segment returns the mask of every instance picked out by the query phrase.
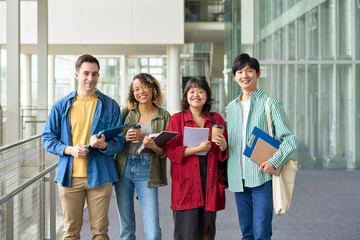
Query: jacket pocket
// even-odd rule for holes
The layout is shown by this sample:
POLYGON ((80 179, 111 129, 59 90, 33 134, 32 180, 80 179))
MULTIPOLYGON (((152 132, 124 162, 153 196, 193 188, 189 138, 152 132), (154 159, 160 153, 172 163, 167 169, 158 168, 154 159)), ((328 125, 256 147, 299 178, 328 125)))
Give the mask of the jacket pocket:
POLYGON ((221 184, 222 183, 217 183, 218 187, 217 185, 216 200, 216 211, 221 210, 225 208, 225 200, 226 202, 225 195, 225 185, 221 184))
POLYGON ((97 130, 100 131, 111 127, 111 118, 112 117, 104 115, 106 116, 101 116, 99 119, 99 121, 97 125, 97 130))
POLYGON ((192 202, 192 194, 193 194, 197 194, 195 192, 193 193, 192 192, 190 189, 190 184, 188 179, 182 179, 180 180, 173 180, 172 187, 172 192, 171 190, 172 198, 172 204, 177 208, 182 208, 182 207, 190 205, 192 202))
POLYGON ((111 117, 109 116, 101 116, 99 120, 101 122, 107 124, 105 123, 110 123, 111 121, 111 117))

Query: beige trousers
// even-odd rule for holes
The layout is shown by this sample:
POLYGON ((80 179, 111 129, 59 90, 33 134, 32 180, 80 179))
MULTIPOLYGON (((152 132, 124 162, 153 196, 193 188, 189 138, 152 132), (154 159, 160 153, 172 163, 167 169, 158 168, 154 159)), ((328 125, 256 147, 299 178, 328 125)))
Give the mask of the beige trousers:
POLYGON ((83 221, 83 212, 85 200, 87 200, 89 216, 89 222, 92 234, 92 240, 104 239, 108 240, 108 224, 109 226, 108 214, 110 199, 112 192, 112 183, 107 184, 94 188, 88 188, 87 183, 87 178, 72 178, 71 188, 64 187, 57 183, 62 206, 64 223, 63 236, 64 239, 80 239, 80 233, 83 221))

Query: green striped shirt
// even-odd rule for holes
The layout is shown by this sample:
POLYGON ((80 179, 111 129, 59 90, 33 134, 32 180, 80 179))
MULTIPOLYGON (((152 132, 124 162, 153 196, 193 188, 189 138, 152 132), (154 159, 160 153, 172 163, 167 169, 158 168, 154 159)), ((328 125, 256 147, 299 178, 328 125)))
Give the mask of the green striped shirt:
MULTIPOLYGON (((241 154, 242 124, 241 108, 239 100, 240 96, 228 104, 227 109, 228 151, 229 149, 228 168, 228 172, 229 190, 236 192, 242 192, 243 190, 241 163, 241 154)), ((271 98, 269 101, 269 107, 271 115, 273 134, 281 143, 278 150, 269 161, 275 168, 283 164, 288 160, 290 156, 297 148, 295 137, 291 129, 290 124, 281 104, 277 99, 271 98)), ((254 127, 254 125, 268 134, 268 130, 265 110, 265 106, 268 95, 261 90, 258 90, 250 94, 250 106, 248 119, 246 129, 246 139, 248 140, 254 127)), ((248 158, 246 156, 244 170, 245 187, 256 187, 261 185, 270 180, 271 180, 271 176, 259 170, 259 166, 248 158)))

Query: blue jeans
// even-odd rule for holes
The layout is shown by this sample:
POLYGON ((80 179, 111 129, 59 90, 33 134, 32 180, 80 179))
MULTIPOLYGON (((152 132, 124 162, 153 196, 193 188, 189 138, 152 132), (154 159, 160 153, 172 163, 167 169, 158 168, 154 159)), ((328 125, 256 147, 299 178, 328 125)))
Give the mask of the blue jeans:
POLYGON ((244 192, 235 192, 235 199, 237 207, 240 226, 242 233, 242 239, 257 240, 270 240, 272 235, 272 223, 273 211, 272 188, 272 181, 269 181, 258 187, 248 188, 250 187, 244 187, 244 192))
POLYGON ((134 190, 136 190, 139 198, 144 229, 147 240, 162 240, 162 235, 159 222, 158 193, 158 188, 148 188, 148 180, 150 165, 150 154, 129 154, 122 179, 114 184, 114 188, 116 197, 120 223, 120 240, 134 240, 136 239, 135 235, 136 227, 134 207, 134 190))

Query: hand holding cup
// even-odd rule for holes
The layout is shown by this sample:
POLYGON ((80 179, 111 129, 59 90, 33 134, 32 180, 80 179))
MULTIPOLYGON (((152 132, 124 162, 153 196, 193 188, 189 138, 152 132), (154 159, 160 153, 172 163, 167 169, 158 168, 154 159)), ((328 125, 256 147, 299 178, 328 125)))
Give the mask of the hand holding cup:
POLYGON ((125 138, 127 142, 132 141, 130 142, 138 143, 140 141, 141 135, 141 125, 137 124, 135 125, 131 125, 129 128, 129 129, 126 134, 125 138))
POLYGON ((224 151, 227 147, 227 143, 225 137, 223 136, 224 126, 220 125, 213 125, 212 132, 212 141, 216 143, 215 144, 219 146, 221 151, 224 151))

